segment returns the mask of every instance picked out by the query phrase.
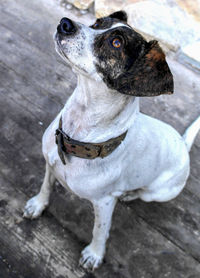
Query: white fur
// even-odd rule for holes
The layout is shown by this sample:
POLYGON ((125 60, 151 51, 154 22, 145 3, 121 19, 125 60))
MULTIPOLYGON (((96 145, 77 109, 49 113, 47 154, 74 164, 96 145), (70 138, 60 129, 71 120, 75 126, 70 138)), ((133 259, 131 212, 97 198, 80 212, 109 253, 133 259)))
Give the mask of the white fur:
MULTIPOLYGON (((70 47, 77 38, 67 38, 68 42, 71 40, 69 49, 58 49, 59 53, 73 66, 78 75, 78 85, 62 110, 45 132, 43 138, 43 153, 47 163, 46 174, 40 193, 27 202, 24 213, 24 217, 35 218, 39 216, 48 203, 50 190, 55 177, 65 188, 69 189, 79 196, 92 202, 95 213, 95 221, 92 242, 83 250, 80 262, 83 267, 91 269, 97 268, 102 261, 105 251, 105 246, 109 233, 113 211, 118 197, 124 200, 139 198, 148 202, 153 201, 164 202, 175 198, 183 189, 189 174, 189 157, 186 145, 182 137, 170 126, 160 121, 145 115, 139 112, 139 98, 123 95, 107 88, 101 78, 95 70, 95 59, 92 55, 91 45, 96 31, 82 26, 77 43, 82 45, 82 54, 70 47), (102 142, 128 131, 124 140, 116 150, 105 158, 97 158, 92 160, 84 159, 73 156, 66 156, 67 164, 63 165, 60 159, 55 142, 55 131, 58 127, 61 114, 63 123, 63 130, 74 139, 85 142, 102 142), (81 41, 84 36, 84 42, 81 41)), ((66 43, 62 42, 61 48, 66 43)))
POLYGON ((189 152, 191 148, 197 134, 200 129, 200 115, 187 129, 184 134, 183 137, 187 147, 187 148, 189 152))

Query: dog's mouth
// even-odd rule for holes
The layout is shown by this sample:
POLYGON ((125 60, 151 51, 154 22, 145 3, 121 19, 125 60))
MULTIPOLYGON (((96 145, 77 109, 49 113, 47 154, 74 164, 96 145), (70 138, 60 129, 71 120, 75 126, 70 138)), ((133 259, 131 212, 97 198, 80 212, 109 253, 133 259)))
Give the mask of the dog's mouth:
POLYGON ((63 42, 61 45, 61 43, 62 39, 58 33, 59 32, 55 32, 54 36, 54 40, 58 47, 62 49, 63 42))
POLYGON ((59 54, 68 60, 70 59, 66 56, 66 55, 64 51, 64 45, 66 45, 67 41, 65 39, 61 38, 59 34, 58 33, 57 31, 54 35, 55 46, 56 50, 58 53, 59 54))

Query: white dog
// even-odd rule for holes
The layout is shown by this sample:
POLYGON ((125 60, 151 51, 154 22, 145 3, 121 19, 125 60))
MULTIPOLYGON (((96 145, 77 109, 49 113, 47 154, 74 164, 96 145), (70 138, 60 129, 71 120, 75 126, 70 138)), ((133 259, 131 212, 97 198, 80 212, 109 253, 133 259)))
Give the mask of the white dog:
POLYGON ((49 202, 49 197, 52 186, 56 178, 65 187, 81 197, 90 200, 94 207, 95 218, 92 241, 82 252, 80 263, 84 268, 93 270, 101 264, 105 251, 105 247, 111 224, 112 215, 117 199, 128 200, 139 198, 147 202, 153 201, 162 202, 168 201, 176 197, 181 191, 186 183, 190 170, 188 153, 200 126, 200 117, 190 126, 182 138, 172 127, 160 121, 140 113, 139 108, 139 96, 154 96, 173 92, 173 78, 165 60, 165 56, 156 41, 146 42, 143 37, 132 29, 127 23, 127 15, 121 11, 104 18, 98 19, 94 25, 88 27, 64 17, 58 26, 55 36, 56 50, 61 56, 72 68, 78 77, 78 83, 73 93, 59 114, 46 130, 43 137, 43 153, 46 160, 46 171, 44 180, 39 194, 28 201, 24 211, 24 217, 33 219, 39 217, 49 202))

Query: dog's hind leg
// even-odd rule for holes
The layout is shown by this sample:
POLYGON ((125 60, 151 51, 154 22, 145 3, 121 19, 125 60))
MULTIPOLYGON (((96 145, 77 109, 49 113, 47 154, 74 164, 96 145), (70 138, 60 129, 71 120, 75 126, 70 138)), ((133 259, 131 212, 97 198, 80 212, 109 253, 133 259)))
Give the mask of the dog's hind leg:
POLYGON ((39 194, 38 194, 29 200, 28 201, 25 206, 24 211, 23 217, 27 218, 34 219, 40 216, 45 208, 47 207, 49 203, 49 199, 52 187, 55 181, 55 177, 53 175, 50 170, 50 167, 47 162, 46 165, 46 170, 44 180, 40 190, 39 194))
POLYGON ((80 264, 85 268, 91 270, 93 270, 99 266, 102 262, 105 251, 106 243, 106 241, 109 236, 109 232, 111 224, 112 218, 112 213, 113 213, 116 202, 116 198, 111 196, 108 196, 100 200, 93 202, 95 217, 95 221, 93 231, 93 238, 90 244, 82 251, 81 255, 80 264))
POLYGON ((165 171, 155 180, 147 187, 140 190, 139 198, 146 202, 156 201, 159 202, 164 202, 169 201, 173 199, 178 196, 179 193, 181 192, 185 185, 189 174, 189 165, 186 164, 184 168, 174 173, 171 171, 165 171))

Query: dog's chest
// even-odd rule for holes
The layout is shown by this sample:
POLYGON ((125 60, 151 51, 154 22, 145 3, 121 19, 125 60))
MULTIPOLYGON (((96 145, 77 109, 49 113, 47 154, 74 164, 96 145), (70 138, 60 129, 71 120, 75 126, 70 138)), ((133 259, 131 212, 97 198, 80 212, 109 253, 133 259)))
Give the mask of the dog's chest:
POLYGON ((55 146, 48 154, 48 160, 51 166, 53 172, 56 177, 59 181, 65 188, 69 189, 82 198, 92 199, 98 196, 98 198, 108 195, 107 194, 116 190, 112 187, 119 175, 118 170, 111 170, 110 167, 104 167, 101 163, 91 160, 82 159, 68 155, 65 156, 66 164, 67 165, 63 165, 57 152, 57 148, 55 146))
POLYGON ((55 176, 58 180, 64 187, 69 188, 76 194, 83 198, 91 199, 96 197, 94 196, 102 197, 115 190, 112 186, 108 186, 108 184, 114 184, 120 174, 120 168, 113 165, 105 159, 98 158, 93 160, 83 159, 78 158, 73 156, 65 155, 66 165, 63 164, 58 154, 58 150, 55 141, 55 130, 58 124, 59 120, 59 115, 55 120, 47 129, 44 134, 43 139, 43 153, 55 176))

